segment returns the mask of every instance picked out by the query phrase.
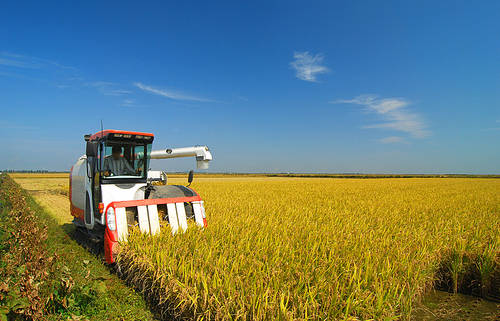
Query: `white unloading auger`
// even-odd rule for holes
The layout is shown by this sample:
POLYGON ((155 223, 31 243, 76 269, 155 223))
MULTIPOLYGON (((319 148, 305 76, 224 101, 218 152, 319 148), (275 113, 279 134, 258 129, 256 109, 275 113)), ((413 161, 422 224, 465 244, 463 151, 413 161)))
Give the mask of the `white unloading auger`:
POLYGON ((209 163, 213 158, 211 152, 207 146, 195 146, 191 147, 173 148, 171 149, 169 148, 161 150, 155 150, 151 152, 150 157, 152 159, 166 159, 170 158, 191 157, 196 157, 197 167, 199 169, 208 169, 209 163))

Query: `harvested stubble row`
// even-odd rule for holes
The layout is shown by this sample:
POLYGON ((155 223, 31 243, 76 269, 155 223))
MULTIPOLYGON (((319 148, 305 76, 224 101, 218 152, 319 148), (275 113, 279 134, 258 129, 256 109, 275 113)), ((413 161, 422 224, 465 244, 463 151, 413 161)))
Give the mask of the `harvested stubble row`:
POLYGON ((500 245, 500 179, 383 179, 365 180, 270 178, 233 178, 229 179, 198 179, 195 188, 205 198, 209 225, 203 232, 192 225, 185 234, 172 236, 168 230, 153 238, 133 232, 120 255, 119 261, 128 279, 160 299, 159 308, 182 317, 210 320, 257 320, 294 319, 322 320, 343 319, 405 319, 409 317, 413 303, 438 282, 457 290, 468 280, 464 275, 474 275, 485 292, 492 291, 492 279, 498 274, 500 245))

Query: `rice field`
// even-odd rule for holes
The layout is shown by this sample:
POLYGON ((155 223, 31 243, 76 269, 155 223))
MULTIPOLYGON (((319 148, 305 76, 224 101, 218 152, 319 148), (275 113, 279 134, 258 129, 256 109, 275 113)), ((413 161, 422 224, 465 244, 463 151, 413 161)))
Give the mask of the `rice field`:
POLYGON ((409 319, 412 313, 412 307, 433 287, 438 286, 456 292, 465 291, 475 285, 475 290, 487 295, 498 291, 500 251, 500 179, 441 179, 437 178, 381 179, 279 178, 231 178, 200 178, 195 180, 194 187, 205 200, 209 226, 202 232, 193 225, 185 234, 172 236, 168 230, 153 238, 135 233, 130 237, 119 258, 127 279, 158 299, 158 305, 175 316, 202 320, 262 320, 409 319))
MULTIPOLYGON (((359 179, 203 176, 196 177, 192 186, 204 198, 209 226, 202 231, 191 225, 186 233, 173 236, 167 229, 154 238, 132 232, 119 257, 124 277, 151 298, 162 314, 188 319, 220 320, 361 320, 422 319, 420 311, 414 311, 435 287, 497 299, 499 294, 500 266, 500 179, 452 178, 411 178, 359 179)), ((67 176, 36 177, 31 174, 12 175, 20 185, 34 194, 38 202, 50 209, 61 225, 70 221, 69 204, 63 192, 68 183, 67 176)), ((168 184, 185 184, 185 176, 171 176, 168 184)), ((499 314, 492 311, 492 321, 499 314)), ((462 302, 459 296, 452 302, 462 302)))
POLYGON ((36 198, 37 202, 53 215, 59 225, 67 224, 71 224, 73 218, 70 213, 69 208, 68 192, 69 190, 69 175, 64 173, 58 174, 49 173, 44 174, 20 173, 10 174, 21 187, 31 193, 36 198))

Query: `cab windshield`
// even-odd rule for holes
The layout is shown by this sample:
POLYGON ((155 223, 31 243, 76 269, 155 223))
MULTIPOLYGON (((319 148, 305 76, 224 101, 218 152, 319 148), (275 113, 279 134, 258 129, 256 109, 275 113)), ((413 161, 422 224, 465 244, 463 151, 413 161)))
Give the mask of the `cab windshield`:
POLYGON ((148 166, 148 157, 144 157, 144 155, 149 155, 151 148, 151 144, 112 142, 107 141, 104 145, 104 148, 101 159, 101 172, 104 178, 108 179, 125 178, 146 178, 148 166))

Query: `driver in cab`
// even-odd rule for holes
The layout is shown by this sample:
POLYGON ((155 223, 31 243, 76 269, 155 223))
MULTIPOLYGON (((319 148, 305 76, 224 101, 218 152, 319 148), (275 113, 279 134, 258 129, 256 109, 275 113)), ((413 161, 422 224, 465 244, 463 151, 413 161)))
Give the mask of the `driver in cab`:
POLYGON ((112 154, 105 157, 103 169, 104 171, 104 176, 108 177, 112 175, 116 176, 125 175, 136 175, 137 173, 130 164, 125 158, 121 156, 122 152, 122 147, 116 145, 112 147, 112 154))

